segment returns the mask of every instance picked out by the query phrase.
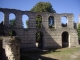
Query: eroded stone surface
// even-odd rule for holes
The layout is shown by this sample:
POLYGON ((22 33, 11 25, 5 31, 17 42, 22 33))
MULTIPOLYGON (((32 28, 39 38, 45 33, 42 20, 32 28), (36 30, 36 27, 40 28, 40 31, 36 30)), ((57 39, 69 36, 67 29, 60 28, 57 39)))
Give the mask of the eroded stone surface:
POLYGON ((9 60, 20 60, 20 39, 17 37, 3 37, 3 43, 4 47, 3 47, 5 50, 6 56, 8 59, 9 60))

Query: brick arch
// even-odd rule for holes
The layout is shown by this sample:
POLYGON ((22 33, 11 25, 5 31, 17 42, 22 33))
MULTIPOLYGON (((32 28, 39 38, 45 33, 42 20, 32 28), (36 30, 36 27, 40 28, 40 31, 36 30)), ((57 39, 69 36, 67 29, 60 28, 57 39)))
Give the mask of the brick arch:
POLYGON ((36 34, 36 41, 37 45, 36 46, 41 49, 43 49, 43 44, 44 40, 43 42, 44 35, 42 31, 37 31, 39 32, 36 32, 35 36, 36 34), (38 37, 40 37, 39 39, 38 41, 38 37))
POLYGON ((62 27, 67 27, 68 23, 68 18, 66 16, 62 16, 61 19, 61 23, 62 27))
POLYGON ((12 25, 16 25, 16 14, 14 13, 9 13, 9 25, 11 25, 11 21, 10 23, 10 21, 14 20, 14 24, 12 24, 12 25))
POLYGON ((3 12, 5 14, 7 12, 9 11, 7 10, 6 12, 6 9, 4 8, 0 8, 0 12, 3 12))
POLYGON ((29 16, 27 14, 23 14, 22 17, 22 21, 23 25, 22 23, 23 27, 24 28, 29 28, 29 25, 28 27, 29 23, 29 16), (27 25, 26 21, 28 21, 28 25, 27 25))
POLYGON ((67 31, 63 31, 61 35, 62 37, 62 47, 64 48, 65 47, 69 47, 69 33, 67 31))
POLYGON ((49 16, 48 19, 48 24, 49 28, 53 28, 55 22, 54 21, 54 16, 49 16))
POLYGON ((43 16, 40 12, 40 14, 38 13, 34 13, 35 15, 34 14, 35 18, 35 20, 37 16, 41 16, 42 22, 43 20, 43 16))
POLYGON ((15 30, 10 30, 9 32, 9 36, 17 36, 17 34, 15 30))
POLYGON ((3 17, 1 18, 0 19, 0 23, 3 22, 4 24, 4 16, 5 16, 4 12, 0 11, 0 15, 1 13, 0 17, 3 17))
POLYGON ((41 15, 37 15, 36 18, 36 29, 41 29, 42 27, 42 16, 41 15), (38 25, 39 23, 39 27, 38 25))

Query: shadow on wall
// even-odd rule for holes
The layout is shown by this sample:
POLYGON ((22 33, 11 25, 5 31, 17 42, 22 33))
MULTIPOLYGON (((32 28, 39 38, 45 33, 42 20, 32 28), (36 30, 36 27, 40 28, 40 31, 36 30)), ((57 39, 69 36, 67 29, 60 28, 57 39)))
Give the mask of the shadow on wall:
POLYGON ((3 20, 0 24, 0 36, 4 35, 3 36, 5 35, 4 30, 3 20))
MULTIPOLYGON (((22 50, 20 59, 23 60, 59 60, 54 58, 42 56, 42 54, 47 54, 53 51, 54 52, 59 52, 61 51, 56 51, 56 48, 61 48, 61 46, 54 40, 53 35, 54 31, 53 33, 54 29, 48 30, 51 31, 49 34, 47 28, 46 30, 44 26, 43 25, 42 29, 37 30, 36 34, 38 32, 42 32, 43 33, 42 37, 43 35, 42 39, 43 38, 41 43, 38 44, 40 44, 38 50, 30 50, 23 52, 22 50), (43 50, 46 49, 45 51, 43 50), (50 33, 51 33, 51 34, 50 35, 50 33), (40 45, 41 45, 41 46, 40 47, 40 45)), ((35 41, 36 41, 36 40, 35 39, 35 41)), ((35 42, 35 44, 36 44, 36 43, 35 42)))
POLYGON ((54 35, 54 29, 47 29, 49 30, 45 29, 44 25, 40 31, 40 29, 36 31, 38 32, 39 32, 39 31, 43 33, 43 39, 41 40, 44 40, 40 43, 37 43, 42 46, 39 48, 46 49, 50 49, 53 48, 51 49, 56 48, 61 48, 61 47, 56 41, 60 41, 61 40, 56 40, 55 42, 54 37, 53 39, 54 35))
POLYGON ((0 40, 0 60, 8 60, 8 58, 6 56, 5 49, 4 49, 2 44, 2 40, 0 40))
POLYGON ((2 49, 2 60, 8 60, 8 57, 6 56, 5 49, 2 49))

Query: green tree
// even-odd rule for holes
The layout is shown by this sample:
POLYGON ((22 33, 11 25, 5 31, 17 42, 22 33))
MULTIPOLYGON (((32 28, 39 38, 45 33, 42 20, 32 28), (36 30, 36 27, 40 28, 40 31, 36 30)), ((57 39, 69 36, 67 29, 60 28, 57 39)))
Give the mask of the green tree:
POLYGON ((56 13, 56 12, 52 7, 52 5, 48 2, 40 2, 36 4, 30 11, 37 12, 45 12, 56 13))
POLYGON ((80 41, 80 24, 78 24, 77 33, 78 31, 78 38, 80 41))
POLYGON ((9 19, 9 24, 13 26, 15 25, 16 18, 15 20, 15 18, 10 20, 9 19))
POLYGON ((26 25, 28 29, 29 24, 29 20, 26 20, 26 25))
MULTIPOLYGON (((52 5, 48 2, 39 2, 29 11, 38 12, 47 12, 52 13, 56 13, 56 12, 52 7, 52 5)), ((41 23, 42 25, 42 20, 39 16, 37 17, 36 18, 36 28, 39 29, 42 27, 41 23)))
MULTIPOLYGON (((52 7, 52 5, 48 2, 39 2, 29 11, 36 12, 47 12, 52 13, 56 13, 56 12, 52 7)), ((42 28, 42 17, 41 16, 37 16, 36 19, 36 28, 38 29, 42 28)), ((36 37, 38 41, 37 41, 38 43, 41 38, 40 33, 37 33, 36 37)))
POLYGON ((36 28, 38 29, 42 28, 42 17, 38 15, 37 17, 36 15, 36 28))
MULTIPOLYGON (((11 27, 15 25, 16 19, 15 18, 10 20, 9 21, 10 26, 11 24, 11 27)), ((9 33, 9 34, 11 37, 13 33, 12 32, 11 30, 9 33)))
POLYGON ((10 30, 9 35, 12 36, 12 31, 11 32, 10 30))

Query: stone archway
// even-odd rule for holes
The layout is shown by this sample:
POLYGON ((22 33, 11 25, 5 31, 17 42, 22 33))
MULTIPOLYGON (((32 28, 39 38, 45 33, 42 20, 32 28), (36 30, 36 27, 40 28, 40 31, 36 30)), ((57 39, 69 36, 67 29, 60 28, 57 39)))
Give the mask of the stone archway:
POLYGON ((43 33, 39 31, 39 32, 36 33, 36 47, 40 48, 41 50, 43 47, 43 33))
POLYGON ((10 30, 12 31, 9 31, 9 35, 12 36, 16 36, 17 35, 15 31, 14 30, 10 30))
POLYGON ((14 31, 12 31, 12 36, 16 36, 16 32, 14 31))
POLYGON ((68 31, 67 33, 66 31, 62 33, 62 46, 63 48, 68 47, 69 47, 69 36, 68 31))

